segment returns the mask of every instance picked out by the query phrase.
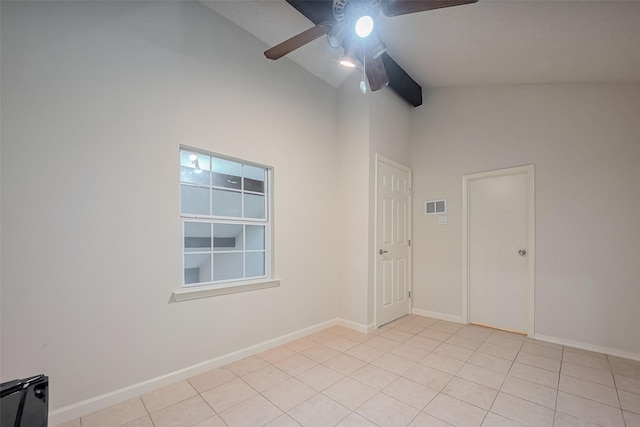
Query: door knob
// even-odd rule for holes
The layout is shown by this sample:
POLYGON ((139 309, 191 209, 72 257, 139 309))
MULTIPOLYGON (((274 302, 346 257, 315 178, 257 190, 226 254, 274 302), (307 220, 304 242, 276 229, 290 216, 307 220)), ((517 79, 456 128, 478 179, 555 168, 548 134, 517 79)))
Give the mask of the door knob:
POLYGON ((521 256, 525 256, 527 252, 525 249, 520 249, 518 252, 519 255, 521 256))
POLYGON ((380 249, 379 252, 380 255, 382 255, 386 253, 388 253, 388 251, 380 249))

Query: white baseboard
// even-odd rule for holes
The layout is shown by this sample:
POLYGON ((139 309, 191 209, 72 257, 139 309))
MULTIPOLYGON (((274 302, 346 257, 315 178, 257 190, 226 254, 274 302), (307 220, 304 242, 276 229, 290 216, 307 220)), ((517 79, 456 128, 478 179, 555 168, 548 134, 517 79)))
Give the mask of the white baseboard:
POLYGON ((50 411, 48 425, 54 426, 111 406, 155 390, 187 379, 194 376, 270 349, 302 337, 339 324, 365 333, 370 326, 362 325, 357 323, 336 318, 271 339, 185 368, 177 371, 173 372, 116 390, 57 409, 50 411))
POLYGON ((376 329, 374 323, 366 325, 348 320, 344 319, 337 319, 337 324, 354 330, 360 332, 365 333, 369 333, 376 329))
POLYGON ((535 333, 534 337, 537 340, 563 345, 589 351, 606 354, 614 356, 633 360, 640 361, 640 354, 618 349, 587 343, 541 334, 535 333))
POLYGON ((429 317, 452 322, 461 324, 465 324, 464 323, 461 316, 447 314, 445 313, 436 312, 425 310, 414 308, 410 311, 414 314, 422 316, 429 317))

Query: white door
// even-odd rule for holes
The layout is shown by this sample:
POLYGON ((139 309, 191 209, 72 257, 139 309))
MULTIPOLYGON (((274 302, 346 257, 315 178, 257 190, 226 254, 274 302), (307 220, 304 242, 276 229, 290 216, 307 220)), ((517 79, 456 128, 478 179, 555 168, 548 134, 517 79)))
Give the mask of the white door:
POLYGON ((469 299, 469 322, 523 333, 532 332, 532 309, 533 305, 529 271, 531 258, 530 231, 533 198, 529 194, 532 189, 532 168, 524 168, 512 169, 513 174, 498 170, 495 174, 481 174, 467 181, 468 218, 468 277, 469 299))
POLYGON ((376 198, 376 268, 376 322, 378 326, 385 324, 409 313, 410 309, 411 270, 410 261, 410 170, 402 166, 378 156, 377 165, 376 198))

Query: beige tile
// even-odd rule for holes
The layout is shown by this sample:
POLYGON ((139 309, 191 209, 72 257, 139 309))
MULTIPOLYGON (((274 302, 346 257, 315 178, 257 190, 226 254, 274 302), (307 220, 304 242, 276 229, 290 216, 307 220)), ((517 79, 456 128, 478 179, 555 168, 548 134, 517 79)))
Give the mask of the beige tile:
POLYGON ((417 409, 422 410, 438 393, 437 391, 410 380, 403 377, 400 377, 384 389, 382 392, 396 399, 417 409))
POLYGON ((450 374, 455 375, 460 369, 464 364, 464 362, 441 354, 435 353, 431 353, 419 362, 422 364, 431 367, 450 374))
POLYGON ((500 415, 490 412, 489 412, 485 418, 484 423, 483 421, 482 427, 521 427, 524 425, 517 422, 509 419, 500 415))
POLYGON ((519 351, 519 347, 509 345, 501 344, 494 344, 489 342, 485 342, 477 349, 480 351, 487 354, 506 359, 513 361, 516 357, 519 351))
POLYGON ((457 372, 456 376, 494 389, 499 390, 506 376, 505 374, 479 366, 467 363, 457 372))
POLYGON ((359 343, 362 343, 366 341, 372 337, 373 336, 369 334, 351 330, 349 332, 344 335, 343 336, 348 339, 355 341, 359 343))
POLYGON ((513 363, 511 360, 505 359, 485 353, 478 351, 476 351, 467 362, 470 363, 503 373, 508 373, 513 363))
POLYGON ((324 427, 336 425, 350 414, 350 410, 322 394, 318 394, 300 405, 289 412, 289 415, 305 427, 324 427))
POLYGON ((380 393, 361 406, 356 412, 379 426, 407 426, 420 411, 385 394, 380 393))
POLYGON ((543 369, 553 372, 560 372, 561 360, 553 359, 521 351, 517 356, 515 360, 517 362, 525 364, 543 369))
POLYGON ((325 328, 325 332, 331 333, 340 336, 347 334, 352 330, 346 327, 338 325, 335 325, 326 329, 325 328))
POLYGON ((338 337, 334 339, 327 341, 323 344, 340 352, 344 352, 350 349, 359 345, 360 343, 356 341, 351 340, 344 337, 338 337))
POLYGON ((622 416, 622 412, 619 408, 615 408, 607 405, 567 393, 559 390, 556 410, 584 420, 608 427, 624 427, 625 424, 622 416))
POLYGON ((81 423, 83 427, 108 427, 119 426, 128 422, 138 419, 147 415, 147 412, 142 402, 139 398, 135 398, 90 414, 81 418, 81 423))
POLYGON ((319 344, 314 341, 307 338, 302 338, 293 341, 286 344, 286 348, 287 347, 296 352, 300 353, 311 348, 319 344))
POLYGON ((432 351, 437 354, 441 354, 455 359, 463 361, 467 361, 472 355, 475 351, 445 343, 441 343, 436 349, 432 351))
POLYGON ((607 356, 606 354, 594 352, 567 346, 564 347, 564 352, 578 353, 581 354, 588 356, 595 357, 607 360, 607 356))
POLYGON ((316 333, 315 333, 308 336, 305 338, 315 341, 319 343, 322 343, 332 339, 336 338, 336 335, 334 334, 329 333, 325 331, 321 331, 316 333))
POLYGON ((369 363, 371 362, 385 353, 384 351, 368 346, 364 344, 361 344, 347 351, 346 354, 357 358, 369 363))
POLYGON ((395 327, 393 328, 396 330, 403 331, 412 334, 417 334, 419 333, 427 327, 424 327, 424 326, 410 322, 406 322, 402 324, 395 327))
POLYGON ((446 373, 430 367, 418 364, 403 374, 404 377, 410 380, 439 391, 452 379, 452 375, 446 373))
POLYGON ((469 427, 480 426, 488 412, 475 406, 441 393, 434 398, 423 411, 454 426, 465 427, 469 427))
POLYGON ((431 339, 437 341, 441 342, 444 341, 450 337, 451 335, 450 333, 439 331, 432 329, 426 329, 424 330, 418 334, 418 336, 431 339))
POLYGON ((597 427, 597 425, 588 422, 564 413, 556 411, 554 423, 554 427, 597 427))
POLYGON ((303 355, 319 363, 322 363, 340 354, 339 351, 321 344, 306 350, 302 352, 303 355))
POLYGON ((445 422, 423 412, 420 412, 409 425, 409 427, 451 427, 451 424, 445 422))
POLYGON ((638 394, 640 394, 640 380, 616 374, 614 374, 616 387, 619 389, 638 394))
POLYGON ((202 392, 233 380, 237 378, 237 376, 227 369, 223 368, 218 368, 193 377, 188 380, 191 385, 199 392, 202 392))
POLYGON ((267 427, 300 427, 300 424, 294 420, 289 415, 285 414, 284 414, 269 423, 264 426, 267 427))
POLYGON ((640 414, 640 395, 638 394, 627 392, 628 391, 618 390, 621 405, 623 410, 630 412, 637 413, 635 414, 640 414))
POLYGON ((303 355, 299 354, 294 355, 274 363, 274 365, 283 371, 293 376, 297 375, 313 367, 319 363, 303 355))
POLYGON ((195 396, 186 400, 151 414, 152 421, 156 427, 176 427, 191 426, 214 416, 215 414, 209 405, 199 396, 195 396))
POLYGON ((562 362, 562 374, 568 375, 577 378, 583 379, 600 384, 615 387, 612 373, 609 371, 591 368, 584 366, 575 364, 568 362, 562 362))
POLYGON ((497 397, 491 409, 492 412, 525 425, 533 427, 537 427, 552 426, 554 421, 554 412, 553 410, 517 397, 504 393, 500 392, 497 397))
POLYGON ((318 365, 298 375, 297 378, 306 384, 318 391, 322 391, 342 379, 344 375, 334 370, 323 365, 318 365))
POLYGON ((239 378, 230 382, 204 392, 201 395, 216 412, 219 413, 228 409, 256 395, 257 395, 256 391, 239 378))
POLYGON ((497 395, 498 391, 476 383, 455 377, 445 386, 442 392, 450 396, 479 407, 488 411, 497 395))
POLYGON ((313 396, 317 393, 314 389, 303 383, 297 379, 292 378, 271 388, 263 393, 264 396, 284 412, 287 412, 313 396))
POLYGON ((76 418, 76 419, 68 421, 64 423, 56 425, 55 427, 81 427, 81 425, 80 418, 76 418))
POLYGON ((150 417, 148 415, 138 419, 122 425, 121 427, 154 427, 154 425, 150 417))
POLYGON ((621 407, 618 398, 618 394, 615 388, 610 387, 585 380, 569 376, 562 374, 560 379, 559 390, 579 396, 612 406, 621 407))
POLYGON ((474 340, 483 342, 490 336, 493 334, 493 330, 485 327, 474 325, 467 325, 457 331, 455 335, 462 337, 466 337, 474 340))
POLYGON ((460 330, 464 325, 446 321, 438 321, 428 327, 431 329, 453 334, 460 330))
POLYGON ((278 368, 272 365, 265 367, 246 375, 242 378, 245 382, 259 392, 262 392, 272 387, 285 381, 290 378, 290 376, 278 368))
POLYGON ((392 329, 380 335, 386 338, 401 342, 404 342, 414 336, 412 333, 406 332, 400 330, 394 329, 392 329))
POLYGON ((207 419, 194 425, 193 427, 226 427, 226 425, 219 416, 215 416, 207 419))
POLYGON ((554 359, 561 360, 563 356, 563 353, 561 349, 554 348, 532 343, 524 343, 521 348, 521 351, 536 355, 554 359))
POLYGON ((337 423, 337 427, 379 427, 374 424, 368 420, 357 413, 353 412, 347 417, 338 424, 337 423))
POLYGON ((142 395, 141 398, 148 412, 152 413, 194 396, 198 393, 197 392, 188 381, 183 381, 142 395))
POLYGON ((335 370, 344 375, 350 375, 361 368, 366 365, 366 362, 349 355, 342 353, 324 362, 323 364, 328 367, 335 370))
POLYGON ((524 342, 526 342, 526 337, 520 334, 512 333, 504 331, 494 331, 494 333, 485 340, 486 343, 493 344, 501 346, 510 347, 514 348, 518 350, 520 349, 524 342))
POLYGON ((502 392, 509 394, 552 409, 555 409, 556 403, 557 389, 548 387, 514 377, 508 377, 505 381, 501 389, 502 392))
POLYGON ((230 427, 252 427, 264 425, 274 420, 282 415, 282 411, 275 406, 261 395, 257 395, 219 414, 226 424, 230 427))
POLYGON ((611 361, 611 367, 614 373, 620 375, 638 380, 640 380, 640 362, 626 359, 614 358, 612 355, 609 360, 611 361))
POLYGON ((268 362, 273 364, 296 354, 296 352, 289 348, 285 346, 279 346, 263 352, 258 355, 259 357, 268 362))
POLYGON ((327 396, 351 410, 355 410, 368 400, 377 394, 377 390, 351 378, 347 377, 340 381, 325 390, 323 393, 327 396))
POLYGON ((405 344, 410 345, 419 349, 427 351, 432 351, 440 345, 442 344, 438 341, 416 335, 405 342, 405 344))
POLYGON ((351 377, 379 391, 386 387, 398 378, 398 375, 381 368, 371 365, 367 365, 352 374, 351 377))
POLYGON ((372 362, 371 364, 387 370, 396 374, 401 375, 417 363, 412 361, 390 353, 386 353, 372 362))
POLYGON ((240 377, 262 368, 268 366, 270 363, 257 356, 252 356, 226 366, 226 368, 233 372, 236 375, 240 377))
POLYGON ((467 337, 456 334, 446 340, 447 343, 472 350, 476 350, 479 348, 483 341, 482 341, 467 337))
POLYGON ((376 348, 385 352, 387 352, 401 344, 397 341, 386 338, 382 336, 376 336, 364 342, 365 345, 376 348))
POLYGON ((524 342, 533 343, 539 345, 545 346, 562 350, 563 346, 559 344, 552 343, 539 340, 531 339, 527 337, 528 338, 525 338, 524 342))
POLYGON ((584 354, 567 351, 563 356, 563 361, 569 362, 580 365, 596 369, 605 370, 609 371, 611 369, 608 360, 593 356, 584 354))
POLYGON ((633 413, 625 411, 623 411, 623 415, 626 422, 626 427, 640 427, 640 415, 633 413))
POLYGON ((430 352, 430 350, 421 349, 405 343, 404 343, 389 351, 391 353, 409 360, 416 362, 418 362, 428 355, 430 352))
POLYGON ((552 388, 558 388, 559 374, 531 366, 522 364, 515 362, 507 375, 523 379, 552 388))

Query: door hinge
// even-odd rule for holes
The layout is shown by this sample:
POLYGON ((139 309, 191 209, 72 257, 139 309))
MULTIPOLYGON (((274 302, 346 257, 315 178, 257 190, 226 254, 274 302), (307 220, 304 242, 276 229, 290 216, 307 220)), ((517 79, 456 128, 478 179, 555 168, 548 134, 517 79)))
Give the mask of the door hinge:
POLYGON ((408 297, 411 298, 411 291, 408 292, 408 297))
POLYGON ((410 186, 408 189, 408 195, 411 196, 412 190, 410 186))
POLYGON ((409 238, 408 242, 408 246, 411 247, 411 241, 409 238))

